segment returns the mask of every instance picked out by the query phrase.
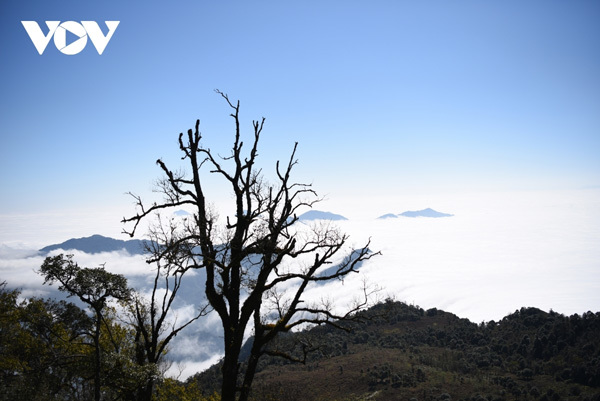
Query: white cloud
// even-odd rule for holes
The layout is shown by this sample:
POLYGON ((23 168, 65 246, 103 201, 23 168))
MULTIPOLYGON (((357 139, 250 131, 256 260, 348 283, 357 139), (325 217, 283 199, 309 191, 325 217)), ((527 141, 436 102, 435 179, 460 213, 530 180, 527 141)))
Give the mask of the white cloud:
MULTIPOLYGON (((434 307, 446 310, 476 322, 497 320, 523 306, 533 306, 568 314, 600 310, 600 190, 568 192, 527 192, 508 194, 495 193, 437 198, 432 197, 380 200, 376 209, 361 204, 355 209, 338 210, 335 206, 326 205, 328 210, 346 215, 350 220, 336 223, 342 231, 350 234, 349 246, 361 246, 371 237, 373 249, 383 254, 364 263, 362 271, 369 281, 384 287, 383 295, 390 294, 398 300, 419 305, 426 309, 434 307), (381 214, 428 207, 454 214, 452 218, 375 220, 381 214)), ((177 336, 171 351, 174 359, 185 361, 185 377, 217 361, 222 340, 219 336, 221 322, 214 313, 201 319, 177 336)), ((0 275, 9 285, 22 287, 29 294, 47 294, 50 290, 36 272, 44 259, 40 256, 32 256, 26 246, 12 244, 0 246, 0 275)), ((145 263, 143 257, 116 252, 91 255, 75 251, 75 259, 81 266, 94 267, 106 262, 106 270, 127 275, 135 285, 146 285, 153 274, 152 266, 145 263)), ((310 289, 303 298, 308 301, 318 299, 326 294, 340 310, 350 303, 362 282, 361 275, 351 275, 342 283, 336 282, 310 289)), ((185 303, 178 304, 174 315, 180 323, 194 314, 195 307, 185 303)), ((194 287, 190 292, 196 298, 185 302, 195 302, 201 295, 201 290, 194 287)), ((170 368, 170 374, 176 374, 175 366, 170 368)))
POLYGON ((18 250, 13 252, 7 247, 5 247, 0 258, 0 281, 6 281, 9 287, 14 288, 19 288, 23 289, 23 296, 42 296, 49 293, 51 290, 43 285, 43 279, 40 275, 36 273, 43 261, 43 257, 39 256, 21 258, 22 252, 18 250))
POLYGON ((189 377, 197 373, 205 370, 217 363, 221 360, 224 354, 218 353, 206 359, 200 360, 187 359, 179 362, 173 363, 170 368, 166 371, 165 376, 175 378, 181 380, 185 380, 189 377))
POLYGON ((466 198, 446 199, 442 211, 454 213, 456 217, 441 219, 422 219, 362 220, 360 224, 345 222, 342 227, 357 239, 372 235, 372 249, 381 250, 384 255, 366 263, 363 270, 373 281, 381 283, 399 299, 426 307, 439 307, 475 321, 498 319, 522 306, 533 306, 565 313, 582 313, 589 309, 600 310, 600 249, 595 245, 600 235, 600 195, 599 191, 577 191, 568 193, 549 192, 545 193, 489 194, 466 198))
POLYGON ((76 210, 62 210, 49 213, 15 214, 0 214, 0 243, 13 247, 26 245, 37 250, 51 244, 61 243, 70 238, 86 237, 95 234, 99 234, 118 239, 126 239, 122 233, 123 226, 120 221, 123 212, 121 208, 108 207, 104 210, 88 210, 84 208, 76 210))
POLYGON ((61 254, 73 254, 73 260, 77 262, 79 266, 91 268, 98 267, 103 265, 106 270, 118 274, 122 274, 128 277, 145 276, 153 275, 153 265, 147 264, 145 258, 140 255, 131 255, 125 250, 120 251, 106 252, 91 254, 75 250, 66 250, 58 249, 49 253, 50 256, 61 254))

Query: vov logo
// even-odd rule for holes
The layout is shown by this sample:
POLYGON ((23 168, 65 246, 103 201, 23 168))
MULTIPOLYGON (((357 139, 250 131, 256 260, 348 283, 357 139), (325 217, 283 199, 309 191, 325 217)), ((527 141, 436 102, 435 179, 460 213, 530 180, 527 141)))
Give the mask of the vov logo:
POLYGON ((47 46, 52 38, 57 49, 64 54, 69 55, 74 55, 80 53, 85 47, 87 43, 88 37, 100 55, 102 54, 120 22, 121 21, 105 21, 108 31, 106 37, 95 21, 81 21, 81 23, 73 21, 66 21, 61 23, 60 21, 45 21, 49 33, 45 35, 36 21, 21 21, 21 22, 28 34, 39 54, 42 55, 47 46), (67 44, 67 32, 79 38, 67 44))

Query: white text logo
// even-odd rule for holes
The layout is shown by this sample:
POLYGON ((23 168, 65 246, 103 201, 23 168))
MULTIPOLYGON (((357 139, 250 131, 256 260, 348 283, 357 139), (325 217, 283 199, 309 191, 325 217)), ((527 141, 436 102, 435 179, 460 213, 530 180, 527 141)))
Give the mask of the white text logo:
POLYGON ((71 55, 78 54, 86 47, 88 36, 100 55, 101 55, 112 37, 120 21, 104 21, 109 30, 105 37, 98 25, 95 21, 81 21, 81 23, 73 21, 66 21, 61 23, 60 21, 45 21, 49 33, 45 35, 36 21, 20 21, 23 25, 39 54, 42 55, 52 37, 54 38, 54 43, 57 49, 64 54, 71 55), (67 44, 67 31, 78 38, 67 44))

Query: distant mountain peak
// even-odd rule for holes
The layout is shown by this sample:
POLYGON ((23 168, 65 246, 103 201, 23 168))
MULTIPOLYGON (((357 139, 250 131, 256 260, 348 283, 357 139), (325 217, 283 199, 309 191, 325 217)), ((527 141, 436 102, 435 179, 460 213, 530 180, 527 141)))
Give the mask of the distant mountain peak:
POLYGON ((328 212, 321 211, 315 210, 311 210, 299 216, 298 215, 298 220, 302 221, 321 220, 337 220, 335 221, 344 220, 348 220, 347 218, 341 215, 328 212))
POLYGON ((437 211, 430 208, 427 208, 422 210, 416 211, 407 211, 400 214, 399 216, 415 218, 416 217, 440 218, 443 217, 451 217, 455 215, 451 214, 443 213, 437 211))
POLYGON ((455 216, 452 214, 442 213, 430 208, 425 209, 416 211, 406 211, 400 214, 395 214, 391 213, 385 214, 376 219, 392 219, 400 217, 404 217, 415 218, 419 217, 434 218, 450 217, 455 216))
POLYGON ((379 217, 377 218, 379 219, 393 219, 398 218, 398 215, 392 213, 388 213, 383 215, 379 217))
POLYGON ((124 250, 133 255, 146 253, 145 248, 146 240, 137 240, 137 239, 125 241, 103 236, 98 234, 91 235, 93 236, 78 238, 73 238, 61 243, 47 246, 39 250, 40 253, 45 254, 57 249, 68 250, 76 250, 91 254, 105 252, 111 252, 124 250))

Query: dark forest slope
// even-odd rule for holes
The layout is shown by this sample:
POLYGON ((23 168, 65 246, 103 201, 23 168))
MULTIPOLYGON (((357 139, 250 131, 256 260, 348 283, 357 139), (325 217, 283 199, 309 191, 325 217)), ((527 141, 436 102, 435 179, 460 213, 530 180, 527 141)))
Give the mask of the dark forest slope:
MULTIPOLYGON (((291 346, 301 340, 310 343, 317 348, 305 365, 292 364, 285 360, 265 357, 261 362, 254 386, 255 400, 482 400, 600 400, 600 313, 588 313, 568 317, 554 312, 547 313, 535 308, 523 308, 499 321, 478 325, 449 313, 434 309, 426 310, 392 301, 380 304, 360 315, 366 320, 362 323, 347 323, 348 332, 330 327, 317 327, 303 333, 291 334, 281 340, 291 346)), ((208 391, 217 386, 218 365, 194 378, 208 391)))

